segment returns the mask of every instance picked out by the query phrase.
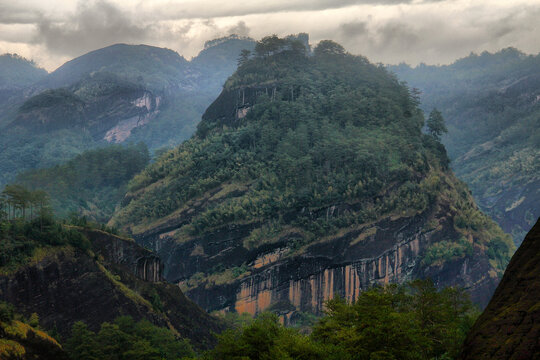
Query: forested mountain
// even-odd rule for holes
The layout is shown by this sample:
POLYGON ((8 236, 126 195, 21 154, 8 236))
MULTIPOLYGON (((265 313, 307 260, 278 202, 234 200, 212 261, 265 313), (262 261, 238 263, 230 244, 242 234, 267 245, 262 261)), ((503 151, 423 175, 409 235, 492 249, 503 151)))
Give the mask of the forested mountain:
POLYGON ((513 244, 495 223, 477 209, 467 187, 452 175, 444 147, 435 136, 423 134, 424 118, 418 106, 418 99, 383 67, 373 65, 365 58, 348 54, 341 46, 330 41, 321 42, 310 57, 302 42, 270 36, 257 43, 254 54, 244 56, 236 73, 227 80, 221 94, 206 111, 194 137, 165 154, 132 180, 122 208, 109 223, 133 234, 138 242, 160 254, 166 265, 165 276, 169 281, 179 282, 188 295, 206 309, 256 313, 270 309, 281 315, 285 322, 293 322, 305 312, 320 313, 324 302, 338 293, 347 300, 357 299, 361 291, 377 283, 402 282, 415 278, 431 277, 438 286, 457 285, 465 287, 479 304, 487 303, 513 251, 513 244))
POLYGON ((91 52, 68 62, 44 78, 36 78, 37 82, 23 92, 19 92, 11 107, 5 106, 0 107, 3 113, 0 137, 0 185, 12 181, 17 173, 29 169, 49 167, 71 159, 85 150, 101 146, 107 143, 143 142, 152 150, 176 145, 193 134, 203 111, 218 94, 224 81, 234 71, 241 48, 253 48, 254 40, 232 36, 210 44, 201 52, 200 56, 189 62, 174 51, 150 46, 117 44, 91 52))
POLYGON ((54 213, 61 218, 66 218, 72 215, 83 216, 89 220, 106 223, 127 191, 127 185, 131 178, 144 169, 149 162, 150 157, 146 145, 141 143, 129 146, 112 145, 102 148, 87 151, 64 163, 50 168, 31 170, 19 174, 15 182, 31 190, 43 189, 50 197, 54 213))
POLYGON ((461 358, 474 360, 483 359, 495 359, 499 360, 514 359, 537 359, 540 355, 540 305, 538 297, 540 290, 540 218, 529 232, 512 258, 498 287, 488 306, 475 323, 465 342, 461 358))
POLYGON ((445 117, 449 132, 442 140, 449 152, 453 168, 457 175, 469 185, 479 206, 496 220, 505 231, 512 234, 518 244, 540 214, 540 56, 525 55, 512 47, 493 54, 485 52, 479 55, 472 54, 448 66, 433 66, 419 65, 415 69, 403 64, 389 68, 410 85, 421 90, 421 107, 428 112, 437 107, 445 117))
POLYGON ((90 52, 65 63, 36 85, 47 89, 67 87, 95 72, 113 73, 124 80, 138 83, 150 90, 162 90, 163 88, 174 87, 191 86, 190 82, 186 79, 190 63, 176 52, 172 50, 146 45, 137 45, 117 44, 90 52))

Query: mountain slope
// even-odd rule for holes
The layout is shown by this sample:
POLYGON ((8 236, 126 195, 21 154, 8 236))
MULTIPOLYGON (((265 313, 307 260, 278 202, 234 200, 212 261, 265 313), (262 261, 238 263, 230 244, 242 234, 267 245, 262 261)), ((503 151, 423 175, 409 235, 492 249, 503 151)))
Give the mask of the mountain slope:
POLYGON ((122 208, 109 223, 131 232, 138 242, 160 253, 166 264, 166 279, 180 282, 190 297, 208 310, 232 310, 255 313, 272 308, 288 318, 305 311, 320 313, 324 301, 337 293, 348 299, 355 299, 361 290, 380 282, 399 282, 418 277, 432 277, 439 286, 453 284, 467 287, 477 302, 486 303, 513 249, 508 237, 491 221, 478 211, 466 187, 452 175, 443 146, 430 136, 422 134, 423 117, 409 91, 381 67, 373 66, 365 58, 348 55, 339 44, 324 41, 315 49, 314 56, 307 56, 305 47, 298 41, 269 37, 256 44, 254 57, 245 61, 226 83, 221 94, 205 113, 195 136, 174 150, 165 154, 132 181, 122 208))
POLYGON ((143 84, 150 90, 161 90, 169 86, 181 86, 186 77, 188 70, 188 61, 172 50, 145 45, 117 44, 93 51, 69 61, 58 68, 36 86, 47 88, 57 88, 69 86, 95 72, 113 73, 126 80, 143 84))
POLYGON ((196 347, 207 347, 215 341, 212 332, 219 332, 222 326, 184 296, 177 286, 162 282, 163 265, 155 255, 130 240, 92 229, 65 228, 47 219, 38 219, 24 225, 1 223, 2 242, 4 247, 0 271, 0 299, 15 305, 17 311, 28 317, 33 312, 38 314, 42 325, 47 329, 53 329, 67 339, 73 323, 83 321, 95 332, 104 321, 111 322, 121 315, 128 315, 137 320, 146 319, 158 326, 167 327, 180 336, 190 339, 196 347))
POLYGON ((248 38, 228 37, 207 46, 199 56, 188 62, 174 51, 150 46, 117 44, 91 52, 68 62, 19 95, 6 115, 5 126, 0 135, 2 146, 0 150, 0 185, 10 182, 18 172, 28 169, 49 167, 68 160, 84 151, 109 143, 143 142, 153 151, 161 148, 175 146, 193 134, 204 110, 218 94, 225 79, 234 71, 240 47, 252 48, 254 42, 248 38))
POLYGON ((498 287, 488 306, 476 322, 465 342, 461 358, 466 359, 537 359, 540 355, 540 303, 538 297, 540 290, 540 218, 529 232, 512 258, 498 287))
POLYGON ((68 358, 61 345, 53 338, 44 332, 28 324, 15 319, 11 316, 6 316, 12 309, 6 309, 5 304, 1 304, 2 308, 2 316, 4 318, 0 320, 0 359, 12 359, 29 360, 33 359, 54 360, 64 360, 68 358))
POLYGON ((45 70, 37 67, 36 64, 15 54, 5 54, 0 56, 0 90, 21 89, 34 83, 44 78, 48 74, 45 70))
POLYGON ((449 132, 443 141, 449 152, 456 174, 469 185, 480 207, 495 219, 506 232, 513 234, 516 243, 522 240, 526 232, 540 215, 540 170, 537 166, 540 162, 540 83, 540 55, 528 56, 514 49, 509 48, 494 54, 485 52, 480 55, 472 55, 447 66, 429 66, 421 65, 415 68, 404 65, 389 68, 403 80, 422 91, 422 106, 427 112, 436 107, 441 111, 446 119, 449 132))

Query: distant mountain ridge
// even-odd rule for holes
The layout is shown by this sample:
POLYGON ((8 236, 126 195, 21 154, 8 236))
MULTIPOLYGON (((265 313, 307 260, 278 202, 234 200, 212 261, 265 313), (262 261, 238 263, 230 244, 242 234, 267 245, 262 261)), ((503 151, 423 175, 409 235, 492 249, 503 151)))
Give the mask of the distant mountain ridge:
POLYGON ((515 240, 518 244, 540 214, 540 55, 526 55, 516 49, 508 48, 493 54, 486 52, 479 55, 473 54, 450 65, 440 66, 419 65, 415 69, 404 64, 388 67, 411 86, 421 90, 421 106, 427 112, 436 107, 444 114, 449 131, 443 141, 449 152, 454 172, 469 185, 478 204, 498 222, 506 232, 513 234, 515 240))
POLYGON ((0 56, 0 90, 13 89, 21 89, 33 84, 47 76, 47 71, 39 67, 32 61, 26 59, 16 54, 4 54, 0 56))
POLYGON ((150 46, 118 44, 94 51, 72 60, 28 86, 24 94, 20 92, 11 111, 1 119, 0 148, 0 186, 12 180, 18 172, 28 169, 48 167, 70 159, 85 150, 109 143, 143 142, 152 150, 176 145, 192 134, 205 108, 218 95, 224 81, 234 71, 241 48, 253 49, 255 41, 232 36, 204 49, 198 57, 189 62, 172 50, 150 46))
POLYGON ((44 79, 36 84, 37 87, 52 88, 67 87, 89 75, 98 72, 105 72, 112 73, 125 80, 137 83, 151 90, 161 90, 169 85, 180 86, 185 78, 189 63, 175 51, 168 49, 145 45, 116 44, 101 49, 95 50, 67 62, 51 73, 44 79))

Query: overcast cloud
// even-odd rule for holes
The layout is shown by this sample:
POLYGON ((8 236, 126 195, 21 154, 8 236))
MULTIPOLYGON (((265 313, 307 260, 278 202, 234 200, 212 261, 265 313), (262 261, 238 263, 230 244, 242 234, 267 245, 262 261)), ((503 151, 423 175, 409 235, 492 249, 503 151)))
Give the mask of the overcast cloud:
POLYGON ((64 62, 89 51, 119 42, 135 44, 141 43, 169 48, 177 51, 188 59, 198 53, 206 40, 234 33, 259 38, 274 33, 281 35, 303 32, 309 32, 312 44, 324 39, 332 39, 341 43, 352 53, 365 55, 374 62, 393 63, 448 63, 471 52, 492 51, 511 46, 528 53, 540 53, 540 0, 296 0, 196 0, 162 0, 144 1, 122 0, 93 0, 79 1, 43 0, 12 1, 0 0, 0 53, 16 53, 32 59, 49 70, 53 70, 64 62))

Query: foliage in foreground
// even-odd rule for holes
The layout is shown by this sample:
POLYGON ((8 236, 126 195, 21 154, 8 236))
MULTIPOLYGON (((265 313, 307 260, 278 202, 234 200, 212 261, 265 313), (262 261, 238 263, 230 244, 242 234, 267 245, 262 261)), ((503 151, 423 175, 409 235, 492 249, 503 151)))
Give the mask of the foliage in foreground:
POLYGON ((65 348, 72 360, 92 360, 96 359, 105 360, 162 360, 177 359, 194 354, 187 340, 177 338, 171 330, 158 327, 146 320, 136 322, 129 316, 118 317, 113 323, 102 323, 100 330, 96 333, 88 329, 87 325, 82 322, 75 323, 72 328, 72 336, 65 344, 65 348))
POLYGON ((67 358, 66 357, 59 342, 42 330, 39 325, 39 316, 34 312, 29 318, 25 318, 16 312, 12 304, 0 302, 0 359, 55 359, 59 360, 67 358))
POLYGON ((376 287, 362 293, 356 303, 350 304, 339 298, 331 300, 327 303, 327 313, 314 326, 311 335, 302 335, 296 330, 282 326, 277 316, 269 313, 262 314, 252 322, 239 328, 227 331, 220 335, 218 345, 212 350, 203 355, 201 359, 262 359, 367 359, 452 359, 456 358, 467 333, 472 326, 478 314, 465 292, 454 288, 448 288, 438 291, 430 280, 418 280, 403 286, 393 285, 385 287, 376 287))

